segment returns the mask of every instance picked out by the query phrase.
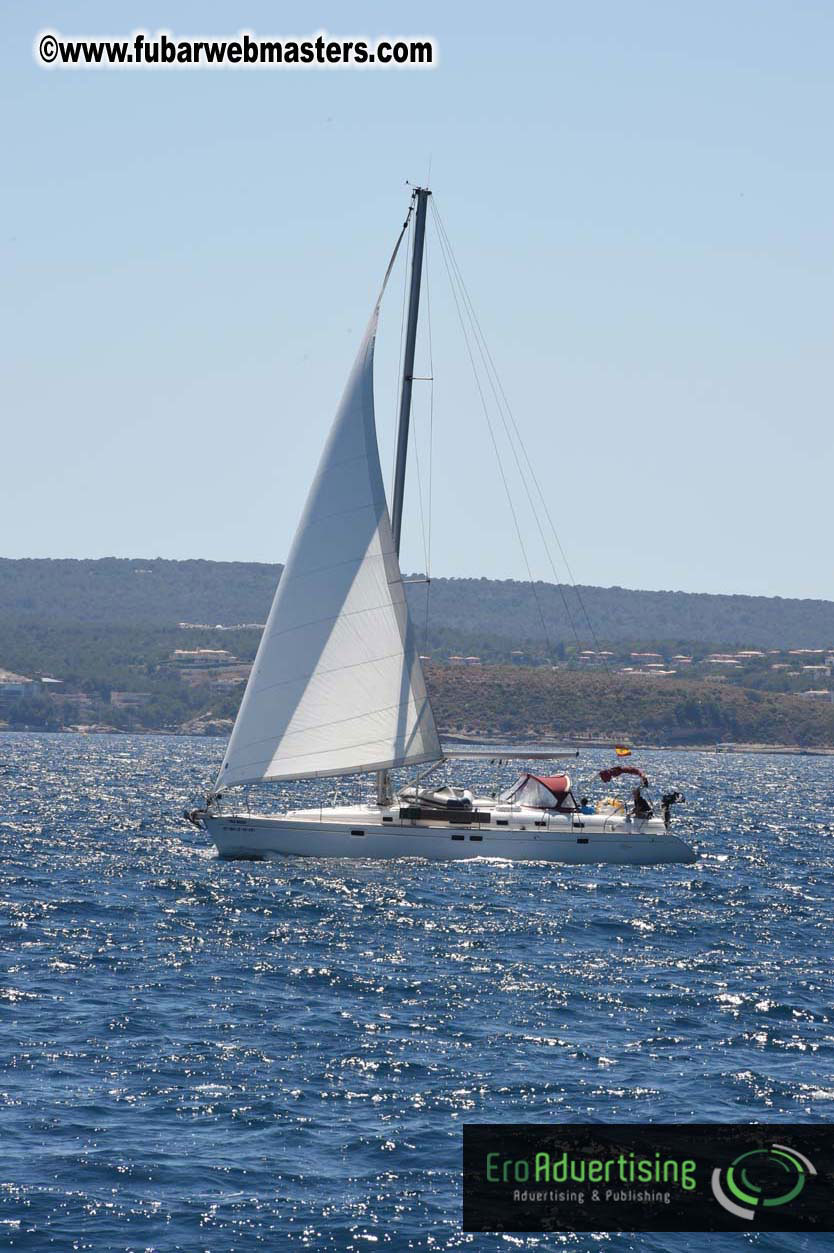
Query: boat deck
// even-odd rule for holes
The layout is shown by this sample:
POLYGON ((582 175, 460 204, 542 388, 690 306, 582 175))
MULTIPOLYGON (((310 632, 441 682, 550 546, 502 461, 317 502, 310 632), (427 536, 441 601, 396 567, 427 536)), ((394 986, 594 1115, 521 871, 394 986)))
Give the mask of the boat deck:
POLYGON ((452 811, 432 819, 400 817, 405 806, 358 805, 296 810, 274 815, 237 813, 204 815, 202 821, 223 857, 252 858, 286 855, 364 858, 420 857, 457 860, 477 857, 574 862, 605 862, 641 864, 695 861, 695 853, 676 836, 667 831, 661 819, 638 820, 622 814, 557 814, 525 807, 497 806, 489 811, 478 805, 473 811, 452 811))
POLYGON ((633 831, 660 833, 666 831, 662 818, 639 820, 620 812, 608 812, 588 814, 580 812, 561 812, 491 801, 487 798, 476 798, 473 808, 435 811, 397 803, 387 806, 374 805, 334 806, 293 810, 274 816, 285 821, 327 825, 342 824, 348 826, 366 824, 435 830, 459 829, 525 831, 541 830, 562 833, 587 830, 599 833, 633 831))

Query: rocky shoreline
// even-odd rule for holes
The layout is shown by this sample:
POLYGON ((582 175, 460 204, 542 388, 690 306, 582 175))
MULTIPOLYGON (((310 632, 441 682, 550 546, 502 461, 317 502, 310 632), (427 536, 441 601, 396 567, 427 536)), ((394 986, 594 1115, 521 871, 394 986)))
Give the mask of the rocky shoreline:
MULTIPOLYGON (((448 756, 453 757, 456 749, 494 750, 497 757, 503 750, 516 752, 526 749, 538 752, 552 750, 555 757, 580 752, 584 749, 612 749, 618 737, 570 738, 497 738, 484 735, 443 734, 441 729, 441 737, 448 756)), ((177 728, 153 728, 128 731, 104 724, 80 724, 52 730, 35 727, 0 725, 0 733, 33 733, 55 735, 132 735, 181 736, 197 738, 225 738, 230 734, 233 723, 231 719, 214 719, 206 721, 196 719, 177 728)), ((646 743, 629 741, 633 754, 667 751, 694 753, 761 754, 784 756, 834 756, 834 747, 806 747, 801 745, 731 742, 708 744, 646 743)))

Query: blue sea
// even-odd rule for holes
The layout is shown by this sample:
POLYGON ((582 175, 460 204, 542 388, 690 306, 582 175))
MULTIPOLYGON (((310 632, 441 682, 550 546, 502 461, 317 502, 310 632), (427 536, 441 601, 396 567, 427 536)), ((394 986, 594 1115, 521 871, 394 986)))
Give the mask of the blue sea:
MULTIPOLYGON (((202 834, 177 817, 200 797, 219 764, 223 743, 176 736, 0 735, 0 816, 3 952, 0 1070, 0 1247, 31 1250, 391 1250, 658 1250, 823 1249, 834 1237, 790 1235, 467 1235, 461 1231, 461 1127, 465 1121, 802 1121, 834 1118, 834 856, 832 762, 825 758, 656 752, 636 758, 659 788, 676 784, 688 797, 677 824, 703 851, 695 866, 646 868, 470 863, 222 862, 202 834)), ((588 752, 571 769, 581 788, 605 759, 588 752)), ((288 796, 301 801, 312 794, 308 783, 288 796)))

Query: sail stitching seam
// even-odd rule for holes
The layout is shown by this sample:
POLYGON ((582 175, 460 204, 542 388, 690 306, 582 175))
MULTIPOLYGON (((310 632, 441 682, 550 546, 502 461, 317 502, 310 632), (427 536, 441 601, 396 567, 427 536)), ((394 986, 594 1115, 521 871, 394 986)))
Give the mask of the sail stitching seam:
POLYGON ((342 610, 338 615, 330 615, 326 617, 299 624, 293 627, 285 628, 284 630, 271 632, 270 639, 276 639, 288 634, 292 634, 303 629, 329 622, 336 623, 342 619, 368 613, 372 613, 396 608, 396 602, 390 601, 383 604, 355 610, 346 611, 342 610))
POLYGON ((318 669, 311 675, 306 673, 287 679, 277 681, 260 687, 257 694, 258 698, 265 692, 272 691, 278 687, 305 681, 311 683, 323 677, 368 665, 372 665, 392 659, 404 657, 404 649, 400 648, 397 652, 384 655, 380 657, 363 659, 343 666, 337 666, 326 670, 318 669))
MULTIPOLYGON (((287 730, 282 734, 282 741, 291 735, 303 735, 326 727, 338 725, 363 718, 400 709, 403 703, 408 707, 413 707, 416 711, 418 707, 417 701, 413 697, 409 697, 408 701, 356 714, 346 718, 335 720, 330 720, 293 731, 287 730)), ((336 748, 321 749, 317 748, 316 752, 335 752, 358 747, 365 743, 376 743, 379 737, 374 739, 349 745, 341 745, 336 748)), ((240 746, 244 749, 271 741, 275 736, 268 736, 257 740, 249 741, 240 746)), ((304 756, 304 752, 288 755, 281 754, 289 759, 295 756, 304 756)), ((427 696, 419 703, 423 706, 427 704, 427 696)))

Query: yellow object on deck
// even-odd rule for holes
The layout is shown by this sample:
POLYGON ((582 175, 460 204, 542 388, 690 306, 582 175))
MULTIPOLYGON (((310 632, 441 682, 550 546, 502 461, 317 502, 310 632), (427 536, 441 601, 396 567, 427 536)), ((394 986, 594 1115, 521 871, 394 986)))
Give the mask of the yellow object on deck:
POLYGON ((595 810, 596 814, 610 814, 615 815, 625 814, 626 810, 624 802, 619 797, 606 797, 596 803, 595 810))

